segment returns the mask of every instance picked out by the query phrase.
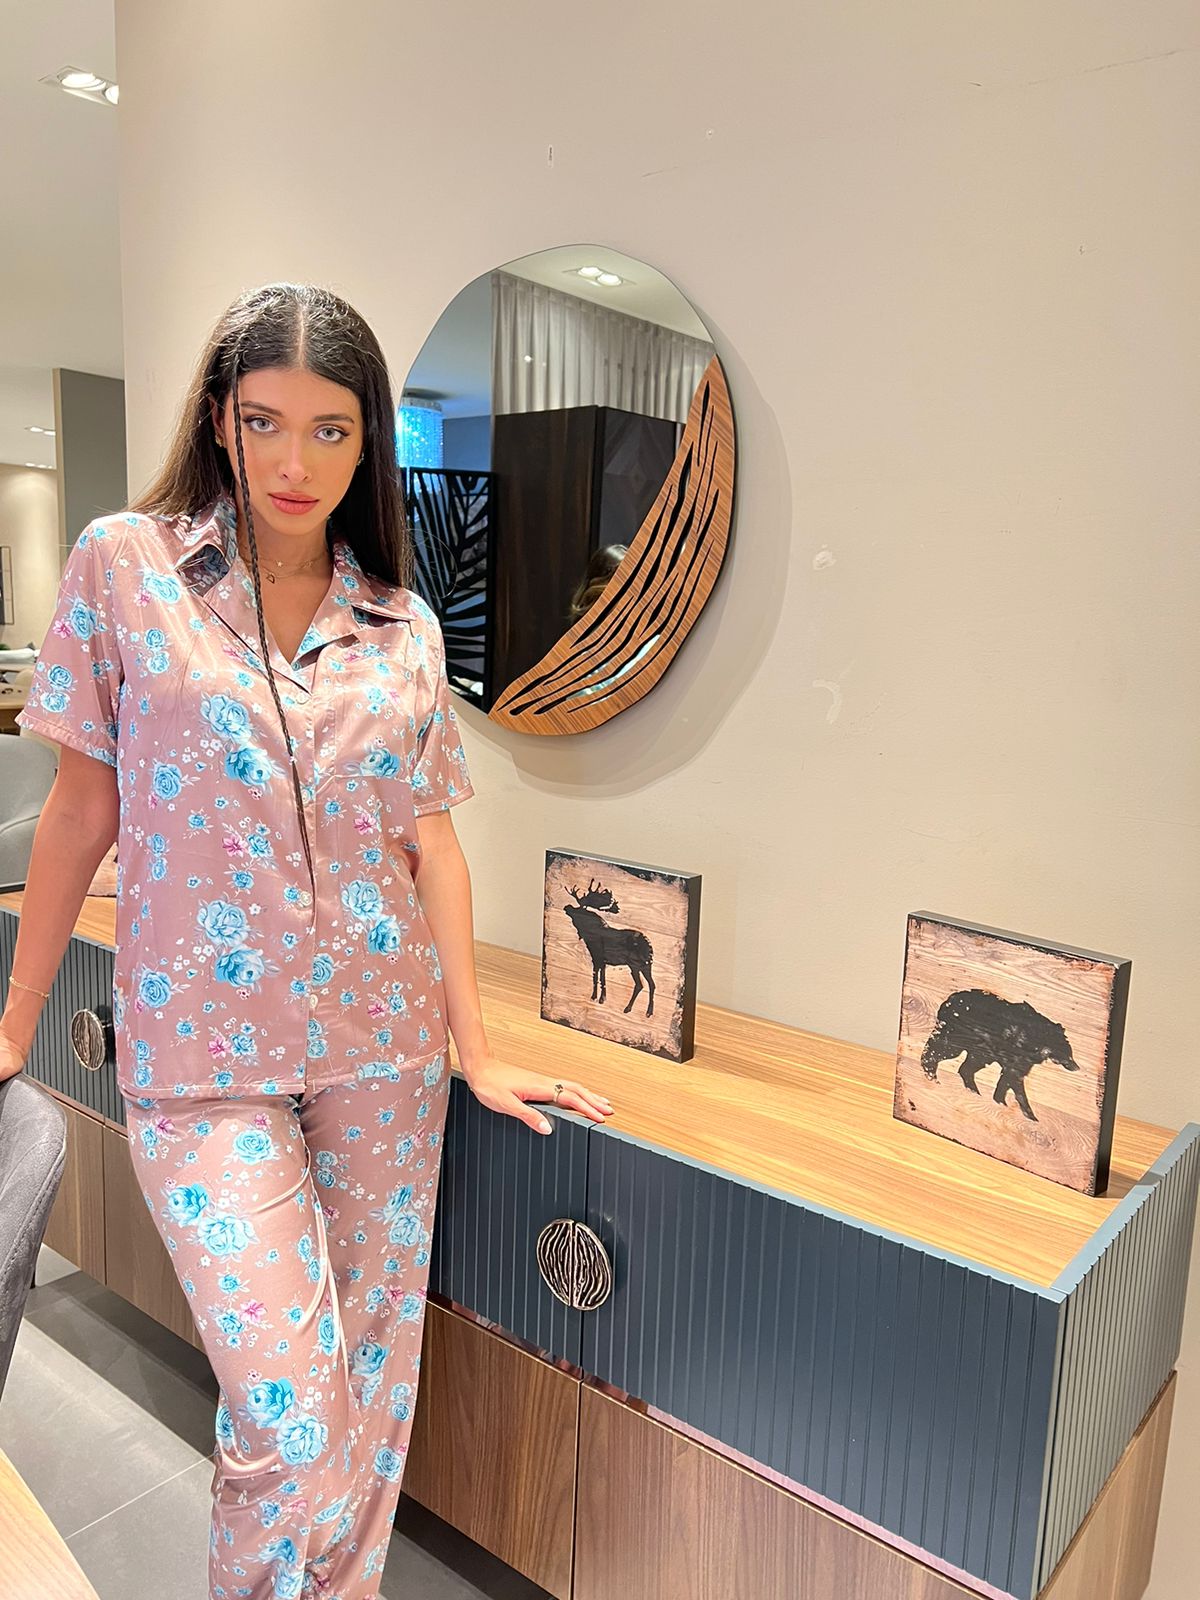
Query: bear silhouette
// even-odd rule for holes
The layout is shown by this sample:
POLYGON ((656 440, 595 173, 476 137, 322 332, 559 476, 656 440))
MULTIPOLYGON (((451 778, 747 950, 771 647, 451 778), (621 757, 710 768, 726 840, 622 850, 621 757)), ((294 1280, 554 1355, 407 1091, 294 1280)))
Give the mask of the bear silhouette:
POLYGON ((922 1052, 922 1067, 926 1076, 936 1081, 939 1064, 966 1054, 957 1072, 966 1090, 979 1094, 975 1079, 979 1071, 995 1062, 1001 1069, 993 1097, 997 1104, 1005 1105, 1009 1091, 1027 1119, 1038 1121, 1025 1091, 1024 1080, 1035 1065, 1052 1060, 1069 1072, 1079 1070, 1064 1028, 1025 1002, 1010 1002, 986 990, 970 989, 953 992, 939 1007, 936 1024, 922 1052))

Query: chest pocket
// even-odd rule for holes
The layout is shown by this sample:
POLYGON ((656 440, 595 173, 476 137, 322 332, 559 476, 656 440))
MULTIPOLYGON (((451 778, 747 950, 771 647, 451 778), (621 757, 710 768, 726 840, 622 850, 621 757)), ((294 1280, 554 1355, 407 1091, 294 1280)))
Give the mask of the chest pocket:
POLYGON ((397 782, 409 787, 416 756, 417 737, 427 712, 422 706, 423 682, 411 629, 403 619, 371 619, 378 624, 364 628, 361 638, 347 642, 340 652, 335 691, 337 700, 338 770, 343 774, 381 783, 381 793, 397 782))

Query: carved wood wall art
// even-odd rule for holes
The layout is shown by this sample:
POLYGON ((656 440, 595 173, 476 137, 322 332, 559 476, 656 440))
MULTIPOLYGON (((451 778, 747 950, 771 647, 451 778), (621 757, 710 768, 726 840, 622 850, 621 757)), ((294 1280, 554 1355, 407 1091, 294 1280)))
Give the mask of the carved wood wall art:
POLYGON ((598 726, 645 695, 668 668, 710 593, 725 556, 731 525, 735 463, 735 442, 731 405, 720 360, 714 356, 695 394, 675 461, 651 509, 617 569, 594 605, 531 670, 501 692, 488 715, 502 725, 534 733, 571 733, 598 726))

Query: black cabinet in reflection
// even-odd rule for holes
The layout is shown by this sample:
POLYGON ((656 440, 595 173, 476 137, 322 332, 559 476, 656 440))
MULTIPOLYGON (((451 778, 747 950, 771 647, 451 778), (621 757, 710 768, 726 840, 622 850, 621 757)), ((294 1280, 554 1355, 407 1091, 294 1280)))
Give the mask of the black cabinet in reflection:
POLYGON ((493 421, 492 458, 494 522, 491 541, 490 680, 495 696, 536 664, 577 620, 571 606, 589 577, 589 564, 609 547, 630 545, 660 491, 674 460, 681 427, 675 422, 610 407, 592 405, 496 415, 493 421))

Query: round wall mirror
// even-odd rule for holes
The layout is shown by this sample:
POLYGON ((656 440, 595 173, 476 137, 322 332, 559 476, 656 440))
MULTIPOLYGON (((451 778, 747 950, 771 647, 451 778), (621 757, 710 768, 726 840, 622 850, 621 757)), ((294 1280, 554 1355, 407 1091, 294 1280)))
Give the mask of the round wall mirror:
POLYGON ((397 416, 397 447, 416 558, 414 586, 441 619, 450 687, 500 724, 531 733, 568 734, 597 726, 646 694, 669 666, 712 588, 727 549, 732 517, 735 453, 733 418, 724 373, 708 332, 684 297, 659 271, 603 246, 575 244, 520 258, 473 281, 452 300, 428 336, 404 384, 397 416))

